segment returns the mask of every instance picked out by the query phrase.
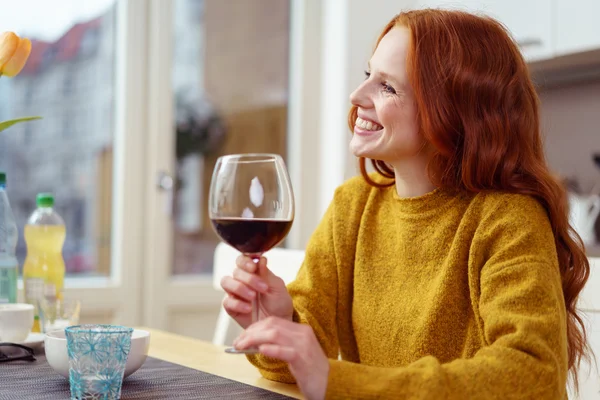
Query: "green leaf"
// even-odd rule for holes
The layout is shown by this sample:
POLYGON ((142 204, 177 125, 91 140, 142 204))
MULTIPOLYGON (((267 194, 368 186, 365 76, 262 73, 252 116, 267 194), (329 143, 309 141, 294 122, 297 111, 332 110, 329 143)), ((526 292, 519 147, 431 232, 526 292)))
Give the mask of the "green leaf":
POLYGON ((28 121, 37 120, 43 118, 39 116, 29 116, 31 117, 26 117, 18 118, 1 122, 0 123, 0 132, 18 123, 28 121))

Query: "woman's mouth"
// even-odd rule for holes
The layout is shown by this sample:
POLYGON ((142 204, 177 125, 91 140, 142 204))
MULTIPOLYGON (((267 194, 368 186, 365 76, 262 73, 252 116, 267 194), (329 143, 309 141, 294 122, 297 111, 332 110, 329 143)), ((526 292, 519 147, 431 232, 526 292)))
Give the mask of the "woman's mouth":
POLYGON ((372 121, 365 120, 359 117, 357 117, 354 128, 354 132, 359 135, 368 135, 376 133, 384 129, 382 126, 372 121))

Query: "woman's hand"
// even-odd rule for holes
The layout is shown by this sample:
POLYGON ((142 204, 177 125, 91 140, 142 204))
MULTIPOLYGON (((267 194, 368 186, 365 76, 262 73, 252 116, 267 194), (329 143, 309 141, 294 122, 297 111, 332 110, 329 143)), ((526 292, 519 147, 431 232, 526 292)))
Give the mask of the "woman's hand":
POLYGON ((253 347, 258 347, 259 351, 266 356, 282 360, 288 363, 289 370, 293 374, 302 393, 309 400, 324 399, 327 386, 329 370, 329 361, 315 335, 313 330, 309 325, 296 323, 285 319, 274 317, 269 317, 252 325, 235 340, 233 344, 236 349, 241 350, 253 347))
POLYGON ((227 294, 223 302, 223 306, 226 311, 242 328, 246 329, 252 322, 252 302, 260 292, 259 321, 272 315, 292 322, 293 308, 292 300, 282 279, 274 275, 267 267, 267 258, 261 257, 257 265, 251 258, 244 256, 239 256, 236 261, 236 267, 233 272, 232 276, 226 276, 221 281, 221 286, 227 294))

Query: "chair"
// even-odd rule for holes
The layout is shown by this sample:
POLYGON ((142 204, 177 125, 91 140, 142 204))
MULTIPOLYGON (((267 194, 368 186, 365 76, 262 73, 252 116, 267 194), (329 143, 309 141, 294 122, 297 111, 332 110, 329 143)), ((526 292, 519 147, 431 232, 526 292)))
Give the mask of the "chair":
POLYGON ((579 307, 586 311, 600 312, 600 257, 588 257, 590 265, 590 276, 586 285, 579 296, 579 307))
MULTIPOLYGON (((263 255, 268 259, 268 267, 273 273, 283 279, 286 285, 294 280, 302 264, 304 257, 304 251, 280 248, 274 248, 263 255)), ((240 252, 225 243, 221 243, 215 248, 214 259, 213 286, 217 291, 223 291, 220 285, 220 281, 224 276, 231 275, 235 267, 235 260, 239 256, 240 252)), ((224 345, 232 322, 233 321, 226 312, 221 306, 212 342, 216 345, 224 345)))
MULTIPOLYGON (((586 326, 589 344, 597 358, 600 354, 600 257, 589 257, 591 273, 587 283, 580 295, 578 305, 586 326)), ((589 400, 594 399, 598 399, 598 389, 600 386, 599 371, 594 363, 590 364, 584 360, 578 370, 580 386, 579 396, 575 396, 575 393, 570 384, 568 388, 569 399, 589 400)))

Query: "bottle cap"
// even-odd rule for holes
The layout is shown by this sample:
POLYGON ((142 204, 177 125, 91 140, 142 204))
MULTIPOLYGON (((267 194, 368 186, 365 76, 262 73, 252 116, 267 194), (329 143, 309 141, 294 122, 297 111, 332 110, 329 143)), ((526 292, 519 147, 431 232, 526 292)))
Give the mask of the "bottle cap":
POLYGON ((38 207, 52 207, 54 204, 54 198, 52 194, 48 193, 39 193, 36 199, 36 203, 38 207))
POLYGON ((0 172, 0 185, 5 185, 6 183, 6 173, 2 172, 0 172))

